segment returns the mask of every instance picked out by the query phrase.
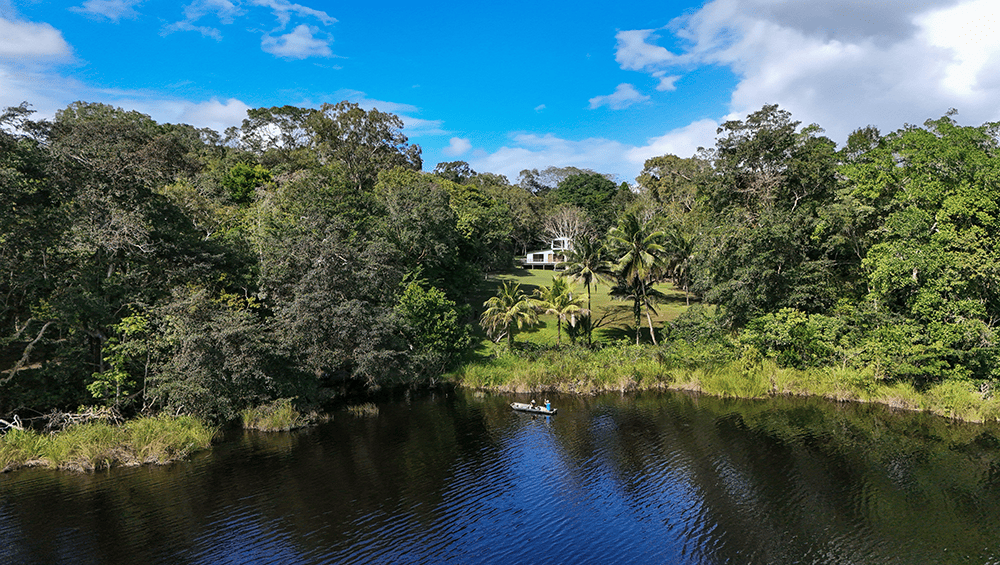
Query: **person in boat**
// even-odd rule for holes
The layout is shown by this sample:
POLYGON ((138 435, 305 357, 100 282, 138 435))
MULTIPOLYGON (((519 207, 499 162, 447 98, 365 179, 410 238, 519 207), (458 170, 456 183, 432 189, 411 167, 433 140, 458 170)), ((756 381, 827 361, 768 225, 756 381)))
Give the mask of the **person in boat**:
POLYGON ((534 409, 536 408, 536 402, 533 398, 531 401, 531 408, 534 409))
POLYGON ((548 398, 545 401, 545 409, 551 411, 551 404, 548 398))

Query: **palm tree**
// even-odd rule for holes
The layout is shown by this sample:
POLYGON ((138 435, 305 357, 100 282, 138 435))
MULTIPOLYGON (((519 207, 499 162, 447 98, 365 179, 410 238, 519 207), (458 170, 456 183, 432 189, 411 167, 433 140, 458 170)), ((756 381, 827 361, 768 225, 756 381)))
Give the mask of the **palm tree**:
POLYGON ((653 343, 657 343, 650 314, 651 301, 648 295, 652 286, 664 273, 666 265, 665 259, 664 233, 654 228, 651 222, 641 222, 633 211, 624 215, 617 226, 609 231, 609 246, 619 257, 615 266, 616 275, 624 285, 636 289, 632 297, 635 302, 636 322, 636 344, 639 343, 640 331, 639 313, 641 304, 646 307, 646 315, 653 343))
POLYGON ((537 313, 518 283, 513 281, 506 281, 496 294, 483 303, 486 308, 481 317, 481 324, 491 338, 497 341, 505 335, 507 337, 508 349, 513 349, 513 337, 515 328, 520 329, 526 325, 530 326, 537 322, 537 313))
POLYGON ((637 337, 636 341, 638 345, 641 332, 641 319, 643 307, 645 308, 647 320, 650 328, 651 336, 655 344, 650 313, 657 314, 655 304, 663 302, 667 299, 667 295, 655 289, 652 283, 640 282, 633 284, 627 282, 620 277, 617 282, 611 286, 609 293, 614 300, 633 301, 633 311, 637 337))
POLYGON ((575 319, 577 315, 590 312, 584 309, 579 298, 574 298, 567 280, 561 277, 552 277, 552 287, 542 286, 534 291, 537 298, 533 301, 536 308, 545 314, 554 314, 557 318, 557 344, 561 346, 561 329, 563 321, 575 326, 575 319))
POLYGON ((693 260, 695 248, 698 242, 698 235, 691 230, 680 224, 676 224, 666 231, 667 270, 674 284, 679 287, 685 292, 686 304, 690 307, 690 297, 689 288, 691 280, 691 265, 693 260))
MULTIPOLYGON (((593 235, 584 235, 574 239, 572 249, 564 251, 564 261, 556 266, 564 269, 563 275, 573 281, 583 283, 587 291, 587 317, 591 312, 591 285, 597 286, 597 281, 611 277, 612 265, 608 258, 607 248, 593 235)), ((592 324, 587 324, 587 332, 588 346, 592 344, 592 324)))

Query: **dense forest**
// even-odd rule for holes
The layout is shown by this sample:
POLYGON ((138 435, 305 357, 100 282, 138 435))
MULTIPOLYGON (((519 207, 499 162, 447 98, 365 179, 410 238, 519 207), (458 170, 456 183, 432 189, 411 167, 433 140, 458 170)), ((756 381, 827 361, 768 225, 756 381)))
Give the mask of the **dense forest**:
MULTIPOLYGON (((962 127, 949 115, 884 135, 871 126, 855 130, 843 148, 774 105, 720 126, 715 146, 686 159, 671 155, 649 159, 633 186, 597 172, 570 167, 523 171, 515 184, 502 175, 475 172, 464 162, 439 163, 429 174, 396 116, 344 102, 309 109, 287 106, 251 110, 241 126, 224 132, 156 122, 144 114, 78 101, 47 120, 36 120, 26 103, 0 115, 0 417, 101 404, 129 413, 188 414, 225 422, 245 408, 285 397, 318 404, 335 388, 369 388, 434 379, 467 359, 479 321, 495 340, 511 336, 525 301, 509 286, 485 306, 472 298, 486 275, 512 269, 515 257, 560 236, 575 241, 564 265, 575 281, 606 282, 611 294, 632 306, 634 337, 666 350, 682 342, 732 355, 767 357, 786 367, 844 366, 871 382, 904 381, 920 386, 952 379, 989 392, 998 375, 995 327, 1000 313, 1000 248, 998 126, 962 127), (651 316, 661 298, 653 285, 669 280, 698 303, 671 324, 655 325, 651 316)), ((573 302, 572 337, 595 348, 588 309, 573 302)), ((559 290, 555 284, 538 304, 559 316, 559 290)))

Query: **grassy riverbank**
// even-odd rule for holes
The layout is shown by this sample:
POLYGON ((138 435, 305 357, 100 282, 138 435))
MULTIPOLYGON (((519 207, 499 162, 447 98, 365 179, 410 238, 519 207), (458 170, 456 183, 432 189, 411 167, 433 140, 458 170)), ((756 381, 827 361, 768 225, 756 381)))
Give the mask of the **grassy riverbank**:
POLYGON ((52 434, 13 429, 0 438, 0 472, 30 466, 40 466, 56 469, 89 471, 119 466, 133 466, 143 464, 162 464, 187 457, 193 452, 210 446, 216 430, 195 418, 183 416, 179 417, 160 416, 135 419, 121 425, 97 421, 72 426, 60 432, 52 434))
POLYGON ((906 410, 928 411, 945 417, 971 422, 1000 421, 1000 400, 989 391, 975 389, 971 383, 948 381, 919 391, 907 383, 885 383, 856 370, 829 367, 804 370, 780 367, 770 360, 748 361, 740 358, 718 362, 694 359, 679 363, 661 348, 645 345, 616 344, 592 351, 581 347, 551 348, 533 352, 507 353, 469 363, 449 375, 448 379, 460 386, 491 391, 524 393, 553 391, 584 394, 662 389, 689 390, 717 396, 756 399, 779 395, 817 396, 837 401, 875 402, 906 410))

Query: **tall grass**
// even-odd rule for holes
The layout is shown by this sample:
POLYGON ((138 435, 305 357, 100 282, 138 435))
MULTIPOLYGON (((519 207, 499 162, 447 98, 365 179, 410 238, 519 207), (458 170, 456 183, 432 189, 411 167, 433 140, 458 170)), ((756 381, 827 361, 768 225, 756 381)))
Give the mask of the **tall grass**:
POLYGON ((283 398, 262 406, 241 411, 242 424, 244 428, 270 432, 275 431, 288 431, 305 425, 306 421, 302 414, 294 407, 292 398, 283 398))
POLYGON ((130 466, 148 463, 164 463, 186 457, 192 452, 209 447, 216 431, 194 417, 172 417, 163 416, 140 418, 121 426, 102 422, 91 422, 72 426, 60 432, 48 434, 25 430, 12 430, 0 439, 0 472, 26 466, 44 466, 49 468, 90 471, 118 466, 130 466))
POLYGON ((959 420, 978 422, 1000 420, 1000 398, 995 398, 991 390, 978 388, 968 381, 947 381, 918 392, 911 384, 887 382, 876 377, 874 372, 846 367, 819 367, 803 369, 780 367, 774 361, 745 353, 725 356, 708 355, 693 362, 655 347, 619 344, 592 351, 581 347, 550 348, 535 352, 507 353, 462 367, 447 377, 456 384, 469 388, 518 393, 553 391, 588 394, 604 392, 666 388, 694 391, 722 397, 757 398, 779 395, 817 396, 839 401, 875 402, 906 410, 922 410, 959 420))

